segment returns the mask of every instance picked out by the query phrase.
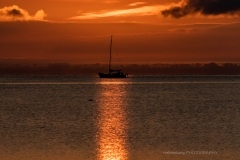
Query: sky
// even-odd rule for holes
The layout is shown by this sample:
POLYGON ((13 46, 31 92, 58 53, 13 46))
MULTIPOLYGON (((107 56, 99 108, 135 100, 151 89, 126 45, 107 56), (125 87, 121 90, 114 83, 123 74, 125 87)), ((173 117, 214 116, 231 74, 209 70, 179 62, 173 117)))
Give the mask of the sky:
POLYGON ((34 63, 40 62, 53 63, 108 63, 110 35, 113 35, 113 63, 202 63, 209 62, 230 63, 240 62, 240 0, 151 0, 147 1, 123 0, 104 0, 100 1, 86 0, 43 0, 39 1, 27 0, 9 0, 0 2, 0 63, 11 61, 15 63, 26 61, 34 63))

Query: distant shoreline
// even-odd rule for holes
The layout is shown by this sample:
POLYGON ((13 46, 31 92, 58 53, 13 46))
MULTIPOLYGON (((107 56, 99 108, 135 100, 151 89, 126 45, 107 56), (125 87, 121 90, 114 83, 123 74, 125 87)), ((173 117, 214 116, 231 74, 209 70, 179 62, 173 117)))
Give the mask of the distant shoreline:
MULTIPOLYGON (((122 69, 126 73, 130 75, 240 75, 240 63, 216 63, 212 62, 210 63, 206 63, 172 64, 126 64, 122 65, 118 64, 113 66, 114 69, 122 69)), ((29 63, 25 64, 6 64, 0 63, 0 75, 94 75, 101 71, 106 73, 108 70, 108 64, 74 64, 60 63, 38 64, 33 64, 29 63)))

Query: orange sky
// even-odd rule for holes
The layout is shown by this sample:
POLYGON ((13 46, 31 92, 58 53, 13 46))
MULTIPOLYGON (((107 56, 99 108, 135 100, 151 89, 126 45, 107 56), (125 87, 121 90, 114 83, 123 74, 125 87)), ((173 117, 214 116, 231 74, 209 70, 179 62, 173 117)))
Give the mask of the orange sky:
POLYGON ((18 60, 27 59, 31 61, 86 63, 107 63, 110 35, 114 34, 113 53, 113 61, 120 63, 140 63, 205 62, 213 61, 216 62, 240 62, 240 3, 236 0, 210 0, 206 1, 196 0, 161 0, 142 1, 126 0, 107 0, 98 2, 91 0, 43 0, 39 1, 21 0, 0 1, 0 61, 12 59, 18 60))

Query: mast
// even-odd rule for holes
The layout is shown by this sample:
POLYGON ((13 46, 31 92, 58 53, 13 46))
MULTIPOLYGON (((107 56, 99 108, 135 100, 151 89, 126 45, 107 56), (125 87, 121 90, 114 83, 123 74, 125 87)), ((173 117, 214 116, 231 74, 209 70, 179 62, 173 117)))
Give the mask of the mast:
POLYGON ((110 48, 110 52, 109 65, 109 73, 111 69, 111 60, 112 46, 112 35, 111 35, 110 48))

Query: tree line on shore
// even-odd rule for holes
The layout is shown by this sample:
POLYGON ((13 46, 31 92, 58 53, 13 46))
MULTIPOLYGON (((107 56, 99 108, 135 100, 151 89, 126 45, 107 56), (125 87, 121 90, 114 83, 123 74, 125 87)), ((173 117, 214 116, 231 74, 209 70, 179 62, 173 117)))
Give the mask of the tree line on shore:
MULTIPOLYGON (((181 64, 133 64, 115 65, 111 68, 116 69, 122 69, 126 73, 133 75, 240 75, 240 63, 224 63, 220 64, 211 62, 213 63, 203 63, 181 64)), ((108 64, 75 64, 77 65, 62 63, 53 63, 51 64, 0 64, 0 75, 93 75, 99 72, 108 72, 108 64)))

